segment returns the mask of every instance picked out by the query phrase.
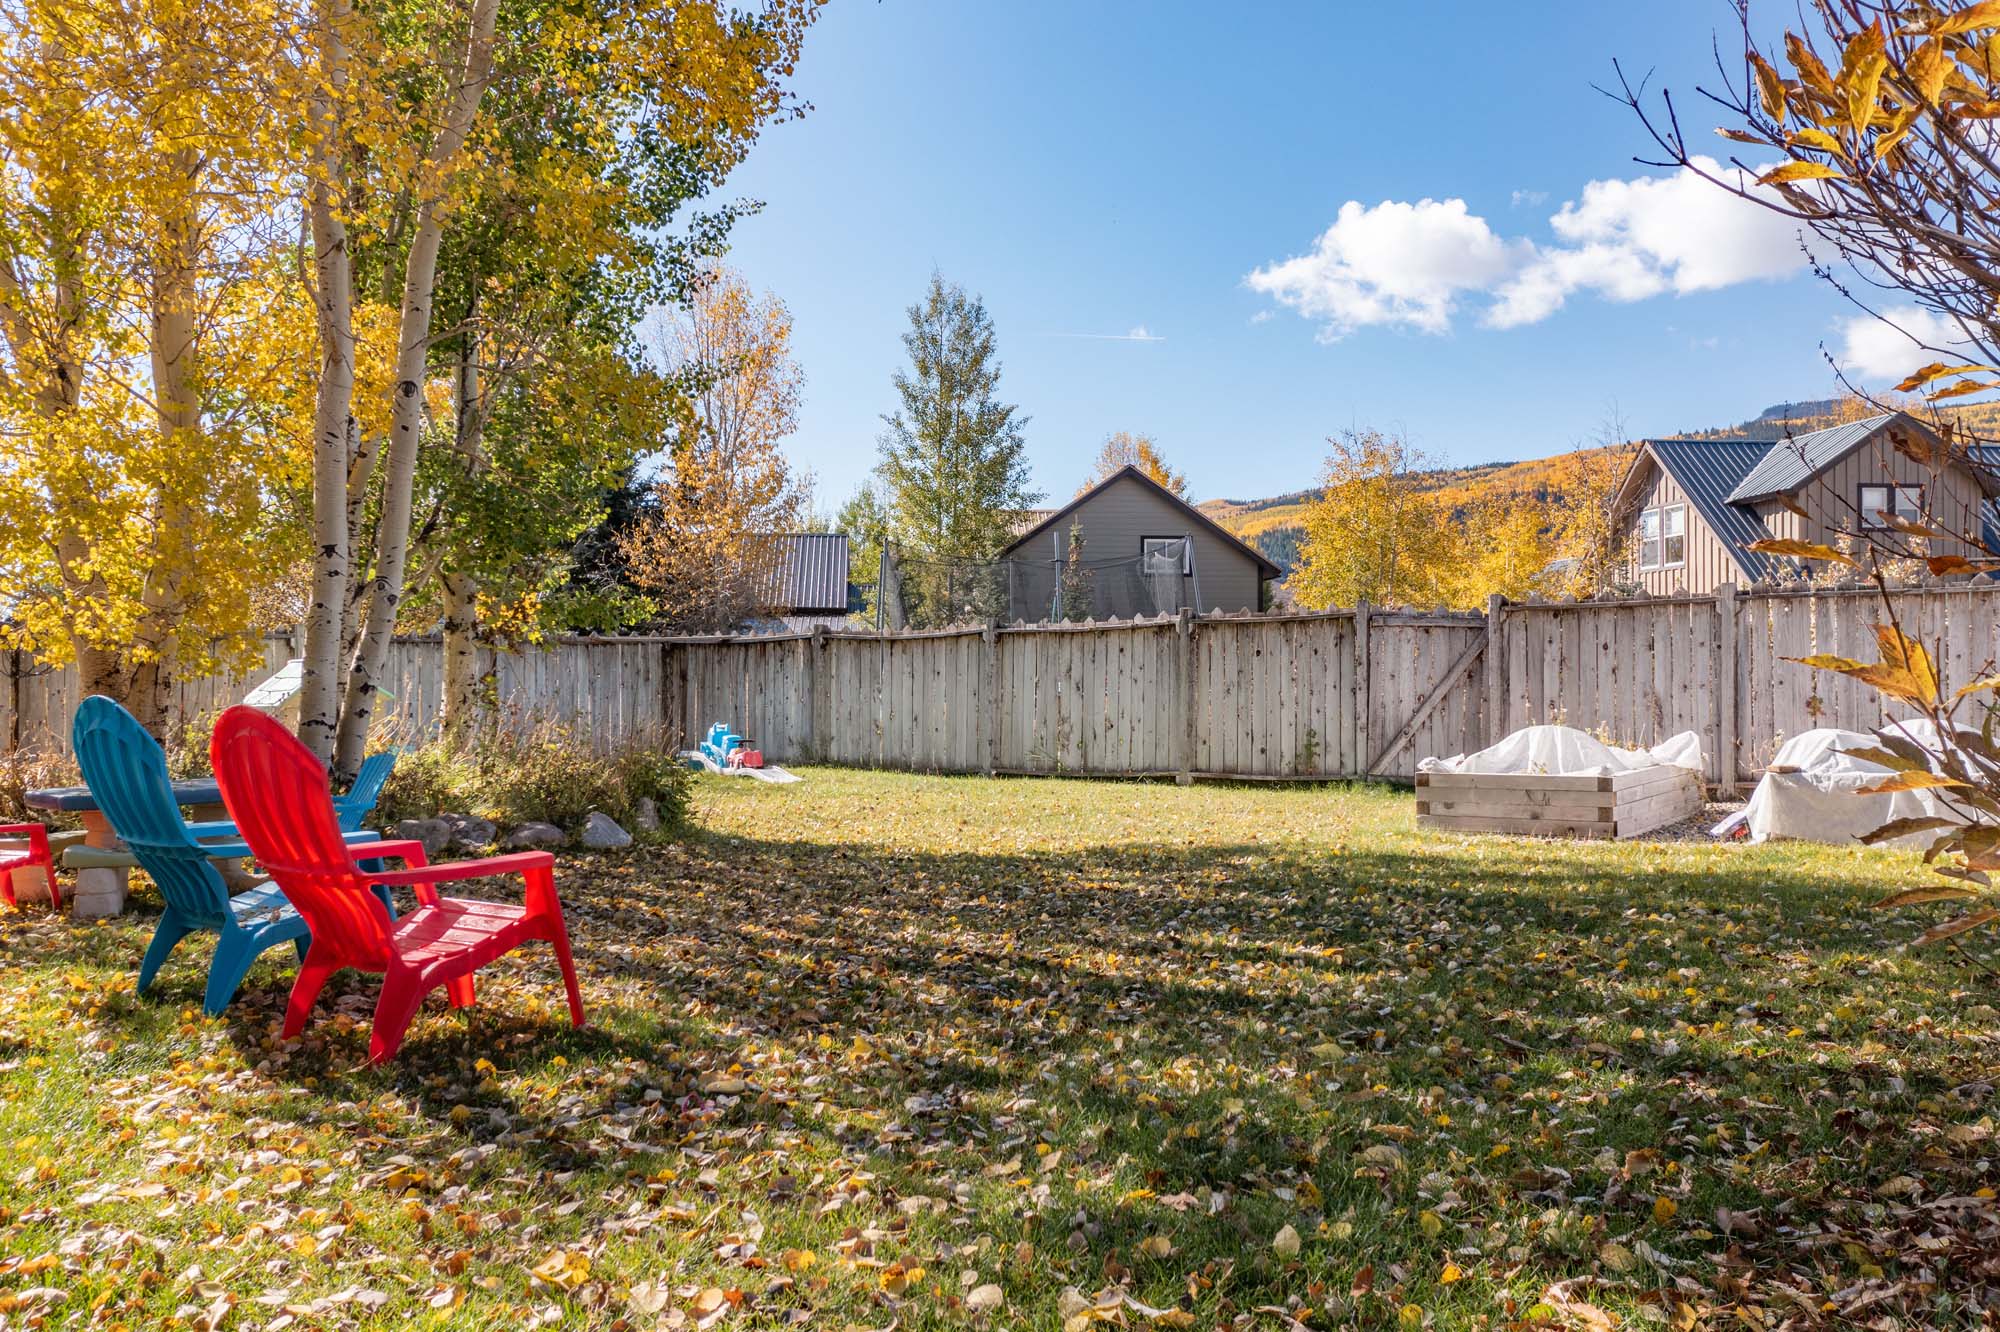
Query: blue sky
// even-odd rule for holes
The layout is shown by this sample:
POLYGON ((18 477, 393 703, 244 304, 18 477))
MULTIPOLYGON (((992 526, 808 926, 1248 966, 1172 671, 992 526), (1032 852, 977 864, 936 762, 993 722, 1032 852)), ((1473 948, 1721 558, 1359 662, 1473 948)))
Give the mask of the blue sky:
MULTIPOLYGON (((1148 431, 1201 498, 1263 496, 1312 484, 1329 434, 1353 425, 1399 429, 1430 456, 1461 463, 1551 455, 1590 438, 1615 405, 1633 434, 1653 435, 1746 418, 1771 403, 1837 391, 1820 344, 1845 355, 1851 310, 1799 268, 1792 234, 1695 182, 1618 185, 1666 175, 1633 163, 1649 146, 1631 114, 1589 86, 1610 79, 1613 56, 1674 86, 1691 129, 1713 128, 1691 85, 1712 78, 1710 36, 1733 21, 1723 0, 1601 3, 1218 4, 936 0, 832 0, 809 39, 796 85, 813 112, 769 131, 728 187, 767 206, 737 229, 732 264, 789 303, 808 387, 792 458, 818 475, 818 507, 831 513, 873 467, 906 316, 934 268, 984 297, 997 329, 1004 397, 1022 407, 1036 485, 1066 497, 1108 431, 1148 431)), ((1893 374, 1900 353, 1874 338, 1851 348, 1867 372, 1893 374)))

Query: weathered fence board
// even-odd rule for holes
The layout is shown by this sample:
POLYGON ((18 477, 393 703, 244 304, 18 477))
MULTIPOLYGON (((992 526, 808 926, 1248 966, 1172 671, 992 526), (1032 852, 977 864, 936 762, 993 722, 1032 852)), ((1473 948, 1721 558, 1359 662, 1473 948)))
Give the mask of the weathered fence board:
MULTIPOLYGON (((821 631, 761 637, 562 639, 519 652, 480 649, 483 691, 505 724, 554 723, 601 746, 644 737, 694 738, 714 721, 727 721, 777 762, 809 761, 941 771, 1304 778, 1412 775, 1420 758, 1473 750, 1525 723, 1562 721, 1624 744, 1649 745, 1686 729, 1701 735, 1711 781, 1729 786, 1760 771, 1785 738, 1818 725, 1871 729, 1891 714, 1868 686, 1786 661, 1818 651, 1875 660, 1881 604, 1872 589, 1724 589, 1716 596, 1493 605, 1486 614, 1357 611, 959 629, 886 635, 821 631)), ((1987 674, 2000 654, 2000 587, 1965 584, 1898 590, 1893 603, 1905 629, 1926 642, 1952 684, 1987 674)), ((79 691, 76 673, 0 651, 0 749, 62 746, 79 691)), ((398 738, 434 734, 442 717, 442 650, 436 638, 406 638, 391 646, 385 681, 384 730, 398 738)), ((253 670, 179 683, 171 709, 180 724, 198 726, 286 661, 294 645, 271 639, 253 670)))

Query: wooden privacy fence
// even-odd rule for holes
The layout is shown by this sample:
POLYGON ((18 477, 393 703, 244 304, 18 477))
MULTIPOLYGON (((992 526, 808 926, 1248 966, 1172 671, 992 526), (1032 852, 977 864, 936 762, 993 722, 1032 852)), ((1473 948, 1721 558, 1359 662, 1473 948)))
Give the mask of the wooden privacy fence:
MULTIPOLYGON (((481 667, 504 718, 551 720, 602 746, 637 737, 695 737, 713 721, 728 721, 776 762, 809 761, 941 771, 1305 779, 1368 776, 1408 779, 1420 758, 1477 749, 1524 724, 1556 720, 1642 747, 1689 729, 1701 735, 1711 781, 1726 788, 1756 774, 1786 737, 1821 724, 1866 730, 1887 719, 1882 699, 1864 685, 1783 660, 1820 651, 1873 660, 1880 603, 1872 589, 1726 588, 1714 595, 1570 603, 1493 603, 1486 613, 1412 613, 1362 609, 1303 615, 1176 617, 1105 623, 1005 626, 882 635, 840 632, 744 637, 563 639, 519 653, 482 649, 481 667)), ((1895 592, 1898 618, 1937 654, 1947 681, 1964 683, 2000 657, 2000 587, 1956 584, 1895 592)), ((42 669, 23 654, 0 653, 0 748, 61 743, 77 693, 74 672, 42 669)), ((434 732, 442 700, 442 650, 434 637, 397 641, 388 668, 390 728, 401 736, 434 732)), ((260 671, 181 685, 176 712, 198 725, 292 655, 289 641, 271 640, 260 671)))

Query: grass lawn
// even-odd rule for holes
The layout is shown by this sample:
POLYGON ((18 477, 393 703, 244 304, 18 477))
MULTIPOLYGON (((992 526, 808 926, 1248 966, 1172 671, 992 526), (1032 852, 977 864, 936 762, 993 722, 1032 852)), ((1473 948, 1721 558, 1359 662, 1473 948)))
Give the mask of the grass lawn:
POLYGON ((393 1066, 363 1067, 374 979, 336 977, 301 1043, 278 1042, 290 950, 268 954, 225 1019, 201 1018, 199 952, 176 955, 151 1001, 131 988, 156 901, 109 925, 75 927, 40 908, 0 921, 0 1327, 283 1326, 997 1328, 1691 1326, 1995 1326, 2000 1270, 1993 1082, 2000 1074, 2000 982, 1954 952, 1899 953, 1925 917, 1870 912, 1869 900, 1922 879, 1913 857, 1835 848, 1576 844, 1417 835, 1408 792, 940 778, 809 769, 796 787, 704 778, 695 841, 558 866, 593 1027, 570 1031, 552 958, 539 944, 481 974, 479 1008, 453 1015, 434 997, 393 1066))

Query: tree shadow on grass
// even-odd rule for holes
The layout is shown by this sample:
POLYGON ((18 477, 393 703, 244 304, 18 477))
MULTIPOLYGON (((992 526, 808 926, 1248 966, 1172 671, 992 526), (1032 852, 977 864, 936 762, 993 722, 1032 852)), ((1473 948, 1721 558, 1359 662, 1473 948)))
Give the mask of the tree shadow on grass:
MULTIPOLYGON (((593 1027, 567 1030, 555 967, 541 945, 500 963, 475 1017, 423 1018, 398 1062, 379 1070, 361 1065, 377 978, 336 977, 303 1046, 269 1071, 301 1092, 271 1113, 307 1115, 393 1089, 416 1099, 436 1124, 429 1155, 495 1142, 584 1192, 608 1189, 704 1132, 799 1132, 878 1171, 886 1198, 936 1192, 924 1152, 985 1143, 1000 1158, 1051 1141, 1160 1197, 1232 1192, 1242 1201, 1210 1216, 1200 1204, 1179 1220, 1194 1242, 1226 1253, 1269 1234, 1284 1211, 1258 1183, 1318 1194, 1380 1226, 1402 1226, 1437 1190, 1362 1161, 1368 1147, 1433 1136, 1438 1113, 1486 1121, 1468 1151, 1548 1133, 1542 1161, 1454 1167, 1484 1180, 1464 1215, 1496 1218, 1571 1204, 1644 1210, 1644 1192, 1615 1204, 1563 1137, 1586 1107, 1591 1145, 1680 1151, 1716 1122, 1806 1157, 1844 1143, 1861 1160, 1835 1163, 1855 1191, 1924 1165, 1922 1144, 1895 1140, 1898 1112, 1952 1096, 1967 1063, 1931 1049, 1866 1050, 1853 1022, 1805 1041, 1779 1039, 1849 997, 1865 1001, 1886 922, 1859 909, 1871 891, 1760 855, 1706 857, 1696 868, 1634 869, 1631 855, 1580 847, 1571 860, 1537 844, 1319 853, 1292 846, 1112 846, 1048 853, 969 854, 709 836, 690 853, 570 862, 561 881, 593 1027), (750 1069, 742 1095, 703 1090, 750 1047, 812 1050, 823 1083, 807 1097, 750 1069), (546 1070, 558 1054, 580 1072, 578 1095, 526 1097, 480 1084, 475 1061, 495 1064, 499 1083, 546 1070), (1772 1034, 1748 1054, 1675 1030, 1720 1024, 1730 1033, 1753 1021, 1772 1034), (1815 1123, 1892 1077, 1900 1080, 1864 1124, 1815 1123), (1231 1085, 1231 1064, 1253 1071, 1249 1093, 1231 1085), (842 1062, 857 1045, 888 1053, 842 1062)), ((1013 1180, 976 1184, 1037 1245, 1061 1246, 1079 1223, 1116 1247, 1136 1243, 1148 1222, 1130 1210, 1021 1208, 1013 1180)), ((230 1017, 231 1037, 253 1064, 269 1056, 290 976, 261 965, 230 1017)), ((1742 1152, 1714 1147, 1716 1166, 1689 1185, 1690 1204, 1751 1212, 1770 1202, 1728 1167, 1742 1152)), ((1828 1183, 1804 1176, 1793 1199, 1809 1219, 1828 1183)))

